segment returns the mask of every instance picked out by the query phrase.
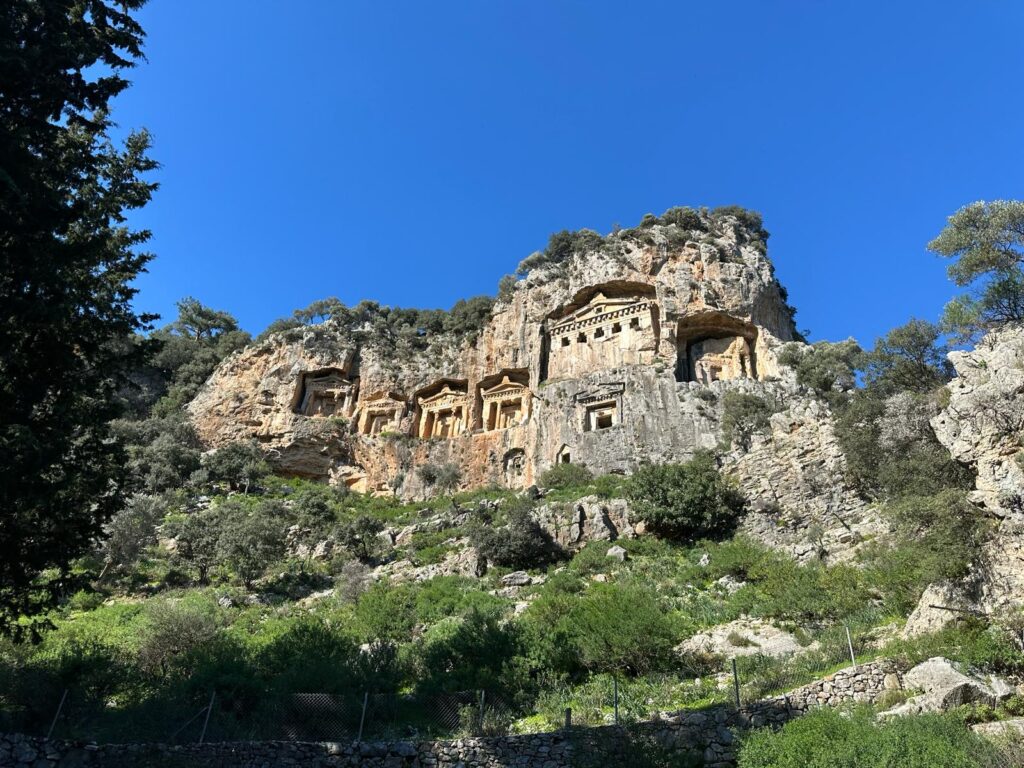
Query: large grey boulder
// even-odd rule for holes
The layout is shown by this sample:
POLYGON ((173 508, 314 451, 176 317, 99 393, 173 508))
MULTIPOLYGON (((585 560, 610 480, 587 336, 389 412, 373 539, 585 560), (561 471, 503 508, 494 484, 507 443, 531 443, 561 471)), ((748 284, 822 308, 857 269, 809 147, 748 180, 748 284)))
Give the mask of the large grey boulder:
POLYGON ((963 585, 951 582, 938 582, 928 586, 907 621, 902 633, 903 637, 910 638, 939 631, 975 608, 963 585))
POLYGON ((904 688, 923 691, 899 706, 885 712, 881 716, 891 716, 945 711, 962 705, 975 703, 993 707, 1013 694, 1015 690, 1002 679, 994 676, 983 677, 964 673, 954 662, 942 657, 933 657, 913 668, 904 675, 904 688))

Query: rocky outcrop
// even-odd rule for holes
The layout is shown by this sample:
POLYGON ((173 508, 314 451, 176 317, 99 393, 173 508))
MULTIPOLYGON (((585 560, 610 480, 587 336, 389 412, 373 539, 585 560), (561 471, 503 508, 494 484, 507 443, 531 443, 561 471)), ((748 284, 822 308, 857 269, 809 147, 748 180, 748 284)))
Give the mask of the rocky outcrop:
POLYGON ((986 335, 973 350, 949 353, 957 375, 948 385, 949 403, 931 422, 936 436, 957 460, 969 465, 977 471, 976 488, 971 498, 999 521, 996 530, 985 546, 975 574, 981 584, 977 607, 989 612, 997 612, 1010 605, 1018 605, 1024 597, 1024 473, 1022 443, 1024 436, 1024 327, 1008 327, 986 335))
POLYGON ((988 334, 971 351, 955 351, 948 355, 958 374, 948 385, 949 402, 946 408, 931 421, 935 434, 957 460, 970 465, 977 470, 977 488, 973 498, 1000 517, 1024 514, 1024 469, 1018 459, 1021 455, 1024 432, 1024 327, 1009 327, 988 334))
POLYGON ((536 520, 563 550, 572 551, 591 541, 614 541, 620 538, 634 538, 636 532, 631 522, 629 504, 623 499, 601 499, 596 496, 588 496, 572 502, 558 502, 543 504, 537 508, 534 514, 536 520))
POLYGON ((679 645, 677 650, 682 653, 712 654, 730 657, 753 655, 761 655, 773 657, 785 657, 806 650, 792 634, 760 619, 743 618, 697 633, 679 645))
POLYGON ((884 713, 884 717, 945 711, 967 704, 977 704, 992 707, 1014 694, 1014 689, 1001 679, 993 676, 983 678, 966 674, 953 662, 941 657, 933 657, 909 670, 903 676, 904 688, 921 692, 902 704, 884 713))
POLYGON ((491 484, 524 489, 555 462, 584 463, 596 473, 632 471, 642 461, 680 461, 717 442, 716 425, 707 418, 695 393, 700 387, 779 376, 775 350, 794 336, 792 317, 761 241, 733 216, 703 216, 693 232, 662 223, 609 236, 602 246, 532 271, 493 309, 490 319, 477 334, 435 333, 422 338, 392 338, 372 325, 335 321, 277 334, 224 360, 187 410, 201 437, 211 448, 237 440, 258 440, 280 471, 344 483, 363 492, 396 492, 404 498, 424 497, 434 491, 415 469, 425 464, 457 464, 464 488, 491 484))

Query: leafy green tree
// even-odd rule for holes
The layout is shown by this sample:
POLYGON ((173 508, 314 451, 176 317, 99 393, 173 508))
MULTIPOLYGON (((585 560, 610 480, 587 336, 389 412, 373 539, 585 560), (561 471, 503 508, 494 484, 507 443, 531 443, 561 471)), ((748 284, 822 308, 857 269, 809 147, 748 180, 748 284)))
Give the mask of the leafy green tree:
POLYGON ((408 641, 411 637, 417 620, 414 592, 407 587, 390 585, 384 582, 378 582, 361 596, 356 607, 356 617, 362 627, 364 637, 368 640, 382 641, 396 644, 408 641))
POLYGON ((855 387, 857 374, 866 364, 866 356, 860 346, 852 338, 842 342, 819 342, 810 347, 793 344, 786 345, 779 357, 779 362, 795 369, 798 382, 807 387, 832 404, 837 404, 855 387))
POLYGON ((221 361, 231 353, 245 346, 251 339, 249 334, 239 329, 236 320, 228 313, 206 307, 193 298, 189 297, 177 302, 179 316, 175 321, 153 333, 152 338, 160 347, 152 359, 152 364, 165 382, 166 391, 155 409, 156 415, 167 416, 176 414, 193 398, 221 361))
POLYGON ((379 519, 366 515, 360 515, 339 527, 338 534, 339 543, 362 561, 369 562, 375 558, 381 547, 381 542, 379 535, 384 529, 384 524, 379 519))
POLYGON ((253 581, 264 573, 268 566, 281 558, 285 551, 283 520, 273 512, 280 511, 277 505, 262 505, 252 510, 228 502, 220 505, 227 508, 216 547, 217 555, 243 582, 247 588, 251 588, 253 581))
POLYGON ((138 494, 130 498, 122 510, 115 514, 107 527, 107 536, 102 545, 102 550, 105 560, 104 572, 110 567, 121 569, 129 568, 135 564, 145 550, 157 542, 157 525, 163 520, 169 509, 169 505, 163 497, 138 494))
POLYGON ((202 446, 193 426, 178 413, 167 417, 157 416, 140 420, 118 420, 113 423, 113 429, 127 447, 128 457, 128 468, 131 472, 131 487, 138 491, 156 493, 182 487, 201 465, 202 446))
POLYGON ((561 552, 551 537, 531 515, 529 502, 521 502, 508 510, 506 525, 496 527, 491 520, 479 521, 469 527, 470 540, 479 553, 490 562, 500 566, 520 569, 541 567, 558 559, 561 552))
POLYGON ((191 667, 191 657, 214 638, 219 628, 213 608, 209 605, 202 605, 195 602, 174 602, 168 600, 149 603, 146 608, 146 625, 142 634, 139 652, 139 661, 142 668, 161 677, 167 677, 173 674, 187 674, 191 667))
POLYGON ((143 0, 77 2, 70 0, 7 0, 0 11, 0 304, 4 310, 0 329, 0 633, 23 637, 40 629, 36 618, 67 589, 71 560, 91 547, 107 520, 122 505, 120 482, 126 472, 123 455, 106 426, 124 404, 117 396, 146 349, 122 342, 147 327, 153 316, 138 315, 132 307, 133 281, 151 257, 137 250, 149 239, 149 232, 128 227, 125 212, 145 206, 156 186, 142 177, 156 165, 147 155, 151 141, 145 132, 131 133, 120 147, 110 138, 109 102, 130 84, 121 74, 141 57, 143 31, 132 16, 143 0))
POLYGON ((200 583, 207 583, 209 571, 219 560, 219 551, 218 546, 225 519, 224 511, 219 506, 213 506, 203 510, 169 517, 164 527, 164 533, 176 540, 175 559, 197 570, 200 583))
POLYGON ((665 538, 676 540, 690 540, 710 536, 722 536, 731 531, 745 504, 743 496, 719 473, 714 455, 700 451, 692 460, 683 464, 646 465, 639 468, 627 484, 627 494, 639 516, 645 520, 653 532, 665 538))
POLYGON ((247 494, 250 486, 269 474, 271 470, 258 446, 253 443, 231 443, 202 458, 202 465, 211 481, 227 482, 232 490, 243 490, 247 494))
POLYGON ((429 463, 420 466, 416 471, 422 482, 431 487, 443 495, 449 494, 455 491, 461 481, 461 472, 456 464, 449 463, 438 465, 429 463))
POLYGON ((956 259, 948 268, 949 276, 958 286, 970 288, 967 294, 956 298, 946 307, 942 327, 964 341, 980 333, 1007 323, 1024 320, 1024 202, 1012 200, 998 200, 990 202, 979 201, 965 206, 949 217, 946 227, 927 247, 945 258, 956 259))
POLYGON ((949 348, 943 343, 939 326, 924 320, 912 319, 905 324, 893 329, 877 340, 874 348, 867 356, 865 382, 867 386, 877 388, 885 394, 900 392, 912 392, 927 393, 949 381, 954 373, 946 355, 949 348))
POLYGON ((514 660, 521 652, 521 632, 517 624, 503 621, 501 610, 480 610, 474 607, 464 617, 444 620, 430 627, 414 653, 419 688, 426 692, 476 690, 507 691, 512 687, 508 678, 514 660))

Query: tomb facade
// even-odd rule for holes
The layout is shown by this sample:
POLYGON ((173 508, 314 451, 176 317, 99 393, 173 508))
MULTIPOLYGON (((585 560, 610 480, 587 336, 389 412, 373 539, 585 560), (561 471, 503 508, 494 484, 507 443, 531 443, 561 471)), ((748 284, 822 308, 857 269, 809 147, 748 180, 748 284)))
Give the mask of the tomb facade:
POLYGON ((353 410, 357 393, 357 386, 338 369, 330 369, 323 371, 302 373, 296 412, 302 415, 315 417, 350 416, 353 410))
POLYGON ((418 434, 421 439, 440 438, 453 438, 466 431, 469 401, 465 383, 446 382, 431 387, 432 394, 421 395, 416 399, 420 414, 418 434))
POLYGON ((575 397, 576 402, 582 412, 582 431, 587 432, 594 432, 610 428, 621 424, 622 418, 622 394, 624 390, 624 383, 607 383, 598 387, 578 393, 575 397))
POLYGON ((380 434, 385 431, 397 431, 401 425, 401 420, 405 413, 406 406, 405 399, 400 395, 390 391, 375 394, 361 404, 357 427, 360 434, 371 436, 380 434))
POLYGON ((653 362, 656 353, 658 340, 658 324, 657 305, 648 297, 609 297, 599 290, 581 307, 562 318, 556 320, 550 325, 547 370, 547 378, 554 379, 578 376, 590 372, 626 365, 647 364, 653 362))
POLYGON ((689 345, 688 357, 687 361, 689 380, 709 385, 712 381, 742 378, 754 378, 751 352, 749 342, 741 336, 719 338, 709 338, 694 342, 689 345))
POLYGON ((527 421, 530 415, 531 393, 528 387, 521 383, 511 380, 509 375, 504 375, 498 383, 488 387, 481 386, 480 392, 483 411, 483 427, 485 431, 501 430, 521 425, 527 421))
POLYGON ((676 334, 677 356, 676 377, 678 381, 695 382, 706 385, 715 381, 745 378, 752 379, 758 378, 756 357, 754 351, 757 329, 752 325, 719 312, 707 312, 680 319, 676 334))

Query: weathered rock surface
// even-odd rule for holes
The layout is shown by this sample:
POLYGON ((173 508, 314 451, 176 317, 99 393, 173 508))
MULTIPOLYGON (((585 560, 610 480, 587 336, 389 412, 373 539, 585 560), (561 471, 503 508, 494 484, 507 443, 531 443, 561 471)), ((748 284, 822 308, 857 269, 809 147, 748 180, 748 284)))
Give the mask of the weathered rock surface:
POLYGON ((587 496, 572 502, 553 502, 540 505, 534 513, 538 522, 559 546, 568 551, 574 550, 591 541, 614 541, 620 538, 632 538, 637 534, 632 524, 628 501, 621 499, 601 499, 596 496, 587 496))
POLYGON ((661 224, 644 230, 641 237, 612 236, 600 250, 578 255, 561 265, 533 270, 495 310, 485 328, 469 341, 441 333, 424 347, 382 344, 369 333, 356 338, 333 322, 279 334, 225 359, 188 409, 201 438, 212 447, 247 438, 260 441, 281 471, 344 482, 362 491, 394 490, 407 499, 429 492, 413 469, 421 464, 455 462, 462 470, 465 488, 492 483, 525 488, 546 468, 559 461, 583 462, 596 472, 629 471, 642 461, 682 460, 717 441, 716 428, 690 401, 689 390, 718 377, 741 379, 778 376, 775 350, 794 335, 791 314, 762 247, 734 218, 706 222, 711 231, 688 236, 661 224))
POLYGON ((785 657, 808 649, 801 646, 794 635, 759 619, 742 618, 737 620, 705 630, 691 637, 678 646, 677 650, 683 653, 707 653, 730 657, 760 654, 775 657, 785 657))
POLYGON ((991 613, 1024 601, 1024 468, 1021 463, 1024 434, 1024 327, 1012 326, 987 334, 973 350, 949 353, 958 375, 949 383, 949 405, 930 421, 937 437, 956 459, 974 468, 978 474, 972 498, 999 520, 997 529, 985 546, 977 572, 982 584, 977 606, 991 613))
POLYGON ((904 689, 923 691, 902 704, 884 713, 884 717, 943 711, 967 704, 975 703, 993 707, 1013 694, 1014 689, 1001 679, 994 676, 983 678, 966 674, 953 662, 942 657, 933 657, 911 669, 902 676, 904 689))
POLYGON ((936 632, 975 610, 976 599, 964 582, 941 582, 928 586, 907 621, 902 633, 902 637, 909 638, 936 632))

